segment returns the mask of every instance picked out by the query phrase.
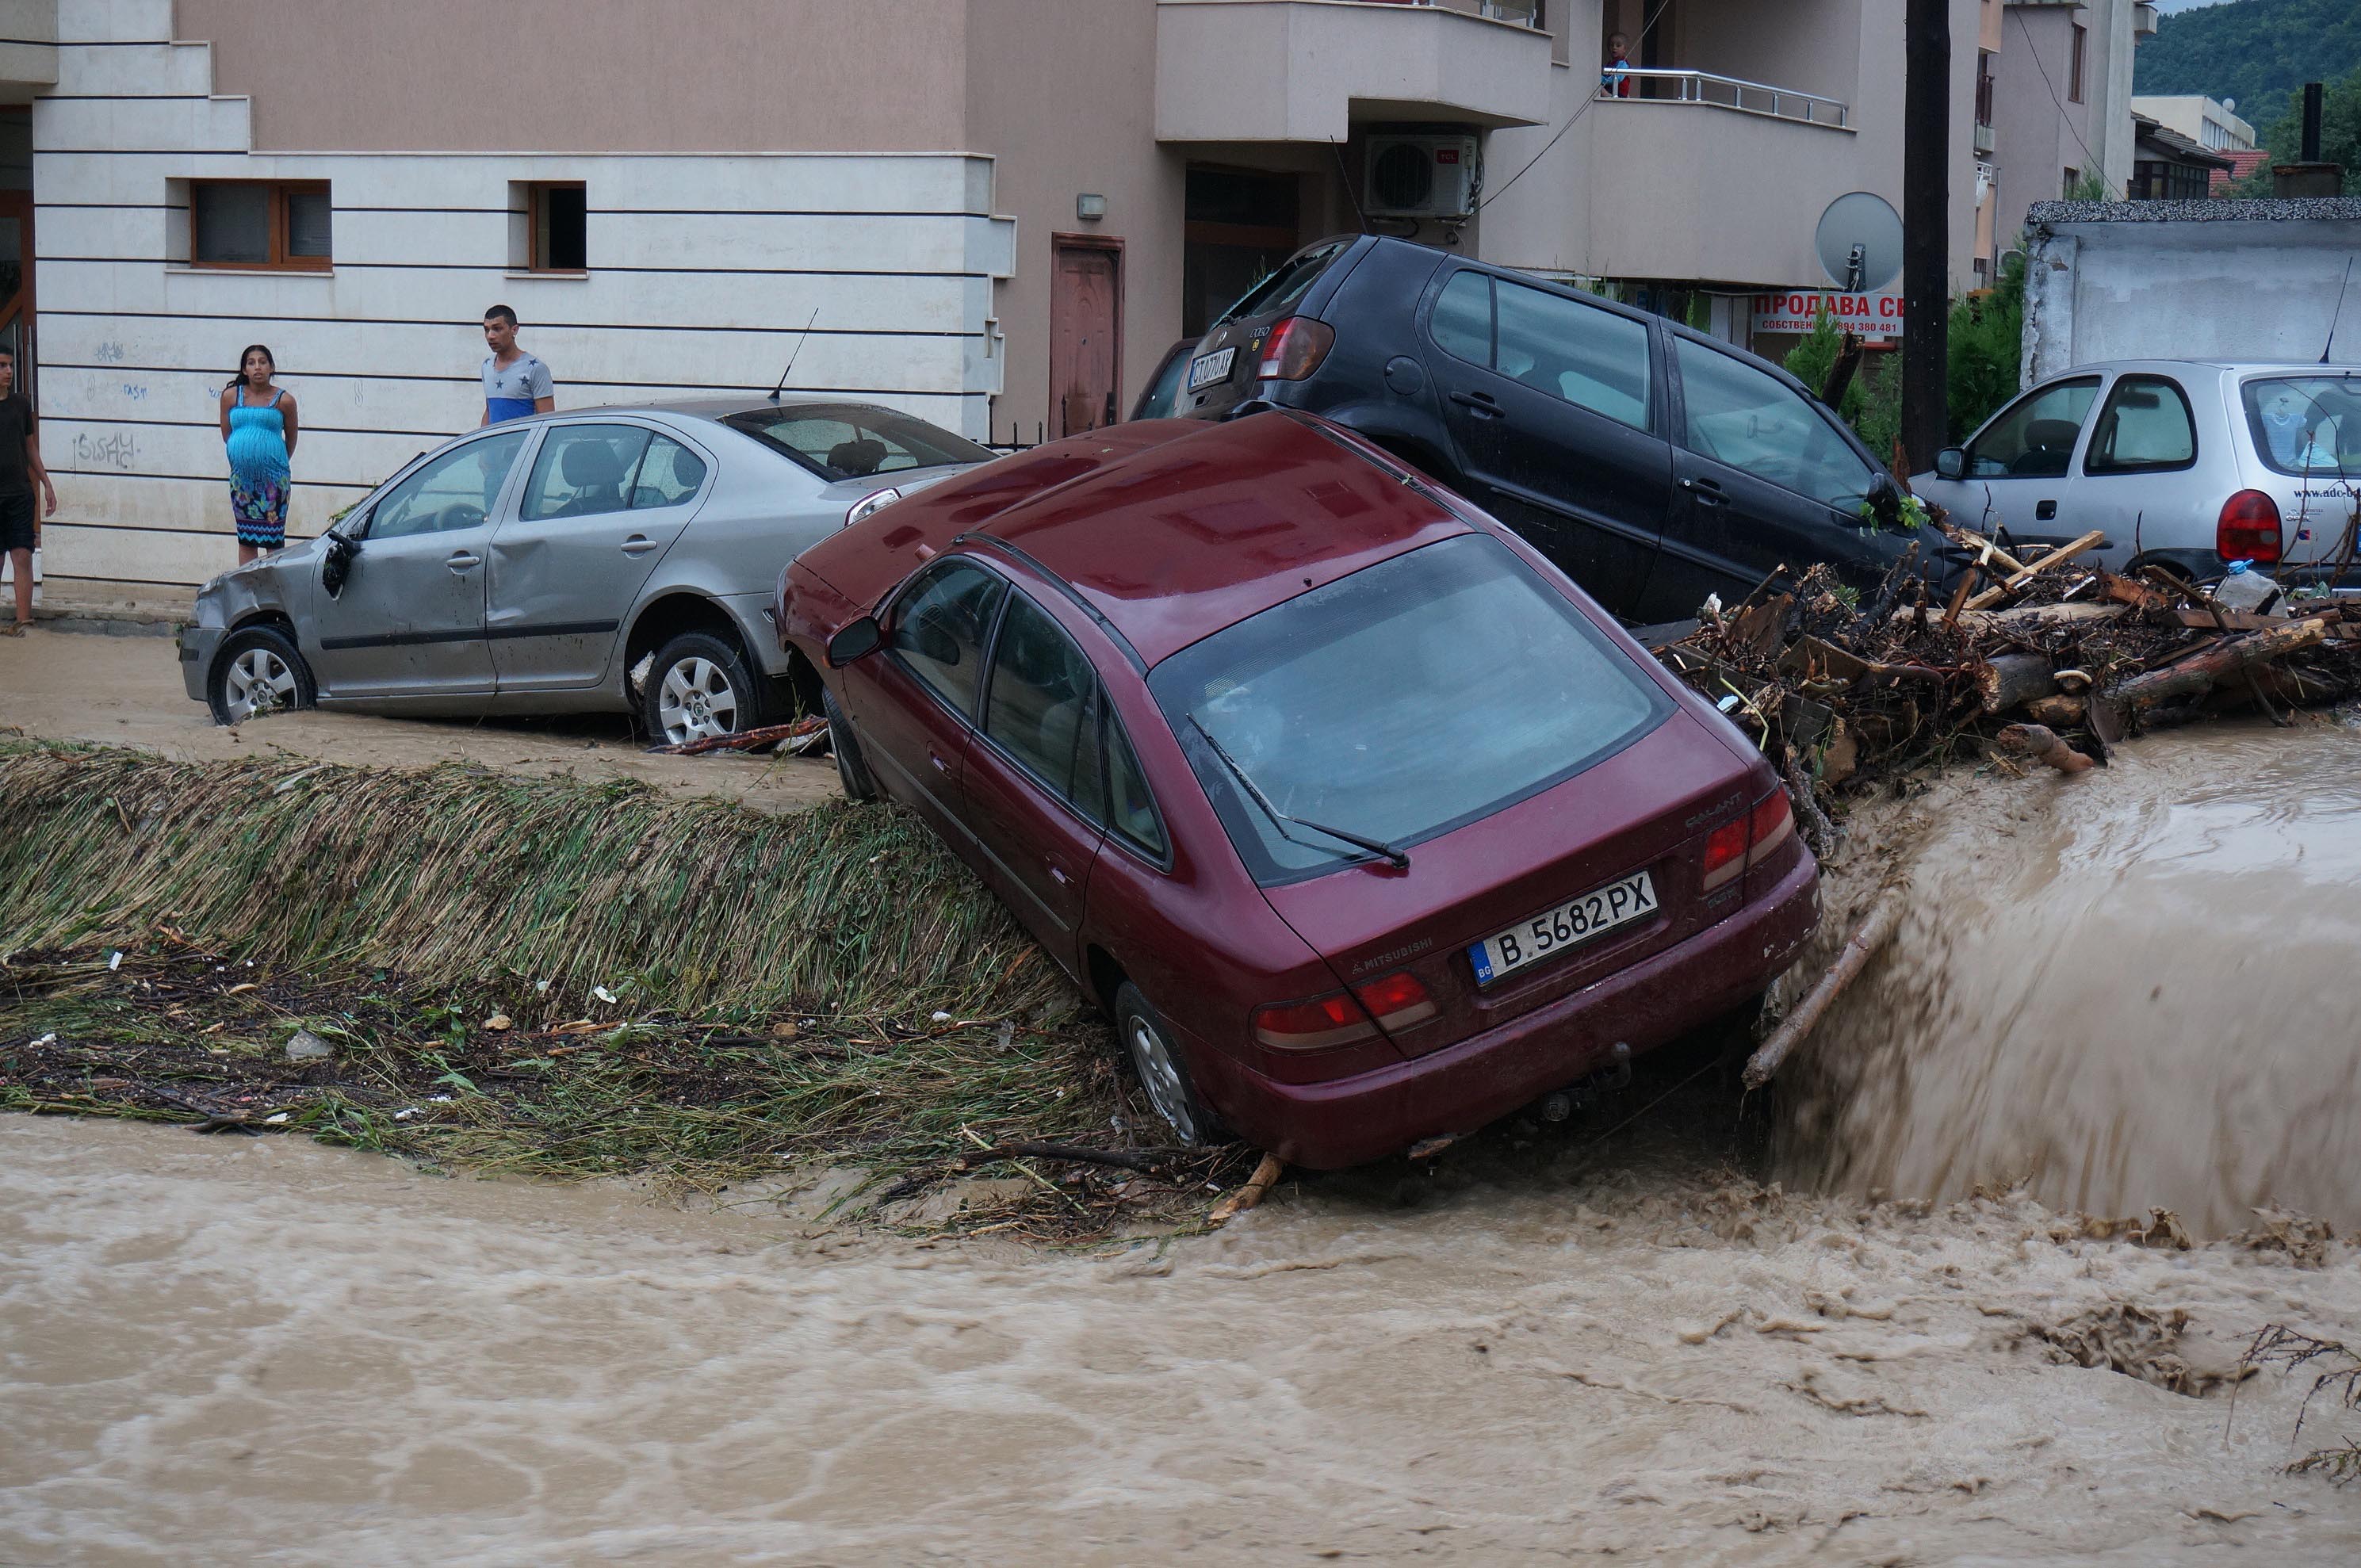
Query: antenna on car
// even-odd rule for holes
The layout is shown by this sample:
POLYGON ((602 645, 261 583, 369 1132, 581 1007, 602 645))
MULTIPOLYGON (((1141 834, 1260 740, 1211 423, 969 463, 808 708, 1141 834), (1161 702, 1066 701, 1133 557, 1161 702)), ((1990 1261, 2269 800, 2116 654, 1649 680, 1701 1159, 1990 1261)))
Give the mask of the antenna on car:
POLYGON ((2318 363, 2324 365, 2328 364, 2338 323, 2341 317, 2342 302, 2352 274, 2354 258, 2348 257, 2347 268, 2338 295, 2335 309, 2333 313, 2327 343, 2318 363))
POLYGON ((799 334, 797 342, 791 353, 779 381, 769 397, 769 401, 774 404, 779 402, 786 381, 792 372, 793 366, 808 334, 819 313, 817 306, 805 327, 799 334))

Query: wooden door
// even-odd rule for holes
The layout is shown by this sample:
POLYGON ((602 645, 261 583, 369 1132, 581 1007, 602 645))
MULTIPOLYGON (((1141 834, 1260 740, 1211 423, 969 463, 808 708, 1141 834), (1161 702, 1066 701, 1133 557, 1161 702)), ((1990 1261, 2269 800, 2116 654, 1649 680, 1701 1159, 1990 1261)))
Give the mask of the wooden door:
POLYGON ((1053 236, 1053 282, 1050 314, 1051 342, 1049 425, 1055 436, 1073 435, 1115 422, 1121 369, 1121 242, 1091 236, 1053 236))

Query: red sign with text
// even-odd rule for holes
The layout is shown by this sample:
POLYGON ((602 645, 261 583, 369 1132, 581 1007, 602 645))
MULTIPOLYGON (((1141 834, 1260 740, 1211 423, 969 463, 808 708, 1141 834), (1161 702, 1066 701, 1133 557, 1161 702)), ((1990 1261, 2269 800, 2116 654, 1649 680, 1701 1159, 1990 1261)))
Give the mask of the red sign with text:
POLYGON ((1898 341, 1903 332, 1904 301, 1898 293, 1847 293, 1831 291, 1801 290, 1753 295, 1753 333, 1758 334, 1804 334, 1812 331, 1817 315, 1824 310, 1834 317, 1839 330, 1850 330, 1872 344, 1898 341))

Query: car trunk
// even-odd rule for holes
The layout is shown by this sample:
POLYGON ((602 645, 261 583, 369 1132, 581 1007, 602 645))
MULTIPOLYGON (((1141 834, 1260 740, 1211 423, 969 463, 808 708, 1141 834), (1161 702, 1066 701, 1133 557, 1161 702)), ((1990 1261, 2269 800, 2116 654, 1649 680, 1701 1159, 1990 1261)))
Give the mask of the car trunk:
POLYGON ((1640 741, 1548 791, 1411 849, 1408 871, 1360 866, 1264 891, 1270 904, 1351 987, 1407 970, 1420 981, 1438 1010, 1433 1017, 1387 1031, 1405 1056, 1418 1056, 1502 1024, 1689 938, 1739 907, 1742 896, 1737 878, 1708 894, 1702 889, 1704 841, 1710 829, 1742 815, 1772 785, 1695 717, 1678 710, 1640 741), (1657 907, 1479 984, 1467 948, 1594 890, 1613 886, 1645 870, 1657 907))

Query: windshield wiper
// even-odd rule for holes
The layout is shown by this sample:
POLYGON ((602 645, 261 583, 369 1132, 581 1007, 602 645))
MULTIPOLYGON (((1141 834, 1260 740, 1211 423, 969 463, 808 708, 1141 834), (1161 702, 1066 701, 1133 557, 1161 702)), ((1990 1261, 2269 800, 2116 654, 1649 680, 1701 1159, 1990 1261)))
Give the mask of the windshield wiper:
MULTIPOLYGON (((1189 719, 1224 766, 1275 823, 1290 823, 1324 834, 1384 858, 1399 869, 1408 869, 1410 862, 1407 853, 1399 847, 1291 815, 1279 809, 1193 713, 1189 719)), ((1302 847, 1318 849, 1287 833, 1283 826, 1279 829, 1281 837, 1302 847)))

